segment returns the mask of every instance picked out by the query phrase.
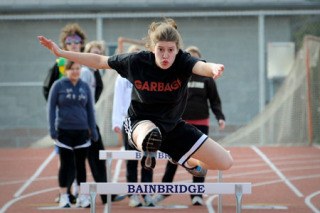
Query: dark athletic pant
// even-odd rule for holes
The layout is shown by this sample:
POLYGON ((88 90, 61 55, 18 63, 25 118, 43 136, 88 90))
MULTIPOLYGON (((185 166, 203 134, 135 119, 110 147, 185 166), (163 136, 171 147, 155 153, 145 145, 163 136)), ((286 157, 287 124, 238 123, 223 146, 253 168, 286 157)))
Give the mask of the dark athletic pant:
POLYGON ((67 187, 69 192, 75 177, 78 182, 86 182, 86 171, 85 162, 87 155, 88 147, 73 149, 72 148, 80 145, 85 143, 88 139, 88 130, 67 130, 59 129, 59 133, 58 140, 62 143, 70 147, 70 149, 62 147, 59 147, 60 168, 59 169, 58 175, 59 187, 67 187))
POLYGON ((85 161, 87 153, 87 148, 81 148, 72 150, 60 147, 59 149, 60 153, 60 159, 59 180, 59 186, 62 187, 66 187, 70 189, 75 178, 80 181, 82 182, 86 182, 86 176, 85 161))
MULTIPOLYGON (((104 147, 102 139, 99 128, 100 127, 96 126, 98 134, 98 141, 91 141, 91 145, 88 150, 88 160, 92 175, 95 182, 107 182, 106 160, 100 160, 99 157, 99 152, 100 150, 104 150, 104 147)), ((101 199, 104 204, 107 202, 107 195, 100 195, 101 199)), ((113 199, 116 196, 112 195, 113 199)))

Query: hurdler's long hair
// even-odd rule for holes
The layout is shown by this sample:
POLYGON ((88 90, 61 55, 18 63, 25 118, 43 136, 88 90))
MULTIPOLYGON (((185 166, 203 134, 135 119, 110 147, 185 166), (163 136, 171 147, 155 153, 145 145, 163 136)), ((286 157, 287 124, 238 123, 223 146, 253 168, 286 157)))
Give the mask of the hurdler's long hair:
POLYGON ((162 41, 175 42, 178 49, 181 49, 183 45, 182 39, 180 34, 177 29, 177 25, 175 21, 170 18, 166 18, 162 21, 158 22, 153 22, 149 25, 148 34, 144 39, 145 39, 146 45, 145 45, 147 49, 152 50, 159 41, 162 41))

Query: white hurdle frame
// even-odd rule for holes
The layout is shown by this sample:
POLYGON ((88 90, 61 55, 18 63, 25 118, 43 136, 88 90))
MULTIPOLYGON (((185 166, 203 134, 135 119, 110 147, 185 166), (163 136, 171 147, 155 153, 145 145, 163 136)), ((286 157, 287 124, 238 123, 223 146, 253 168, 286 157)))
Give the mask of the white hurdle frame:
MULTIPOLYGON (((160 182, 158 183, 154 182, 150 183, 102 183, 88 182, 86 183, 81 183, 80 190, 81 188, 81 194, 89 194, 91 198, 91 201, 95 201, 95 198, 97 194, 115 194, 119 193, 130 194, 190 194, 196 193, 209 194, 235 194, 236 198, 236 213, 241 213, 242 207, 242 194, 251 194, 251 183, 164 183, 160 182)), ((95 206, 94 202, 91 208, 91 212, 95 212, 95 206)))
MULTIPOLYGON (((81 183, 80 190, 81 194, 89 194, 91 203, 90 210, 91 213, 96 213, 96 194, 106 194, 107 196, 108 213, 111 213, 111 208, 112 204, 111 197, 112 194, 117 194, 121 193, 128 194, 154 194, 154 192, 150 193, 140 192, 129 192, 127 188, 131 185, 143 187, 147 186, 164 185, 168 185, 171 187, 178 185, 190 186, 205 187, 205 191, 203 194, 218 194, 218 212, 221 213, 222 211, 222 194, 235 194, 236 198, 236 212, 241 213, 242 207, 242 194, 251 194, 251 183, 221 183, 222 179, 222 172, 218 170, 218 183, 154 183, 111 183, 111 167, 113 159, 136 160, 141 160, 143 152, 135 151, 103 150, 99 150, 99 159, 106 160, 107 168, 107 183, 99 183, 91 182, 81 183)), ((165 153, 158 151, 156 158, 158 160, 167 160, 171 158, 165 153)), ((155 193, 162 194, 182 194, 180 193, 170 193, 166 192, 162 193, 157 192, 155 193)), ((191 192, 189 193, 185 192, 185 194, 194 194, 191 192)))

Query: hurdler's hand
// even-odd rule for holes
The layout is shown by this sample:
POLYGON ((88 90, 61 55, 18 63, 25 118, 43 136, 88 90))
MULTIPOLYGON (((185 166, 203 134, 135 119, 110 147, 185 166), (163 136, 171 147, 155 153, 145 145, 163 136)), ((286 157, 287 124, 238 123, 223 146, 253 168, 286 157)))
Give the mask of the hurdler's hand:
POLYGON ((121 133, 121 128, 117 126, 116 127, 115 126, 113 130, 115 130, 113 131, 117 133, 121 133))
POLYGON ((213 64, 213 78, 215 79, 221 76, 224 70, 224 65, 222 64, 213 64))
POLYGON ((48 49, 55 55, 60 58, 61 50, 56 43, 51 40, 46 38, 43 36, 38 36, 38 41, 39 39, 40 44, 48 49))

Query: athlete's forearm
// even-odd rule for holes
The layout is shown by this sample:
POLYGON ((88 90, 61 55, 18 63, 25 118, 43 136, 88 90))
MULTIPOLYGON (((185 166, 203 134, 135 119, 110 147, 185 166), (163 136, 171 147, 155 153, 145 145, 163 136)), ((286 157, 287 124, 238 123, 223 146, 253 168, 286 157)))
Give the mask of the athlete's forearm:
POLYGON ((193 73, 199 75, 209 77, 217 78, 221 76, 224 70, 224 65, 220 64, 210 63, 206 63, 202 61, 198 61, 195 65, 193 69, 193 73))
POLYGON ((63 50, 60 52, 60 56, 68 59, 69 60, 73 61, 92 68, 99 69, 110 69, 110 68, 107 62, 108 60, 108 56, 106 56, 90 53, 83 53, 68 51, 63 50))

